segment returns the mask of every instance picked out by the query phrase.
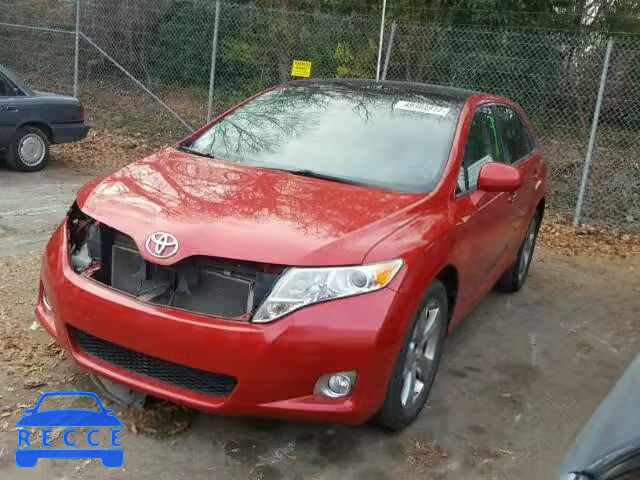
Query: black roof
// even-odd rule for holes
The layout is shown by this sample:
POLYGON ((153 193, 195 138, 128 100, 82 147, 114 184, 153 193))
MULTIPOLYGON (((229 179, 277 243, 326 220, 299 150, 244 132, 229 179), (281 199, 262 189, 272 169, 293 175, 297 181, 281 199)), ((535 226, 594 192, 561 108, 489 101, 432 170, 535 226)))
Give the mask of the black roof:
POLYGON ((306 85, 310 84, 321 85, 338 85, 356 90, 371 89, 388 90, 390 94, 397 94, 403 92, 428 96, 432 95, 446 99, 453 103, 463 104, 471 96, 480 94, 480 92, 453 87, 436 85, 414 82, 390 81, 384 81, 349 79, 313 79, 309 80, 291 80, 287 85, 306 85))

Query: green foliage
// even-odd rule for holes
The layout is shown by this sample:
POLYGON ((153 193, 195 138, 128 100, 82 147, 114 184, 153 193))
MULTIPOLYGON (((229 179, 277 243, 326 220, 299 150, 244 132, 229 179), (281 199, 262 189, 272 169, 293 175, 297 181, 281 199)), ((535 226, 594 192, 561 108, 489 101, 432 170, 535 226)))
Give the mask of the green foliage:
POLYGON ((338 42, 335 52, 335 57, 338 61, 338 65, 336 71, 337 78, 367 78, 371 77, 371 66, 377 61, 377 47, 374 41, 370 39, 365 46, 357 50, 350 45, 344 42, 338 42))
POLYGON ((171 3, 166 13, 157 23, 156 31, 154 37, 158 40, 150 47, 154 49, 152 69, 156 77, 166 83, 178 83, 182 85, 203 85, 208 84, 211 52, 211 27, 213 17, 211 9, 201 4, 189 2, 171 3))
MULTIPOLYGON (((256 86, 264 87, 287 80, 292 60, 299 59, 313 61, 313 77, 374 77, 377 58, 379 18, 362 14, 380 14, 381 0, 238 0, 222 4, 216 75, 218 85, 249 92, 256 86)), ((614 2, 583 0, 394 0, 389 2, 388 17, 406 23, 447 27, 455 24, 550 29, 616 31, 620 30, 640 32, 640 3, 636 0, 618 0, 614 2), (595 14, 594 20, 585 20, 586 13, 595 14)), ((208 85, 215 4, 211 1, 160 2, 162 14, 148 20, 152 23, 150 70, 156 82, 189 86, 208 85)), ((434 34, 429 34, 424 38, 407 38, 400 29, 392 65, 398 79, 429 80, 434 73, 424 66, 434 64, 434 58, 452 73, 470 45, 460 42, 461 36, 455 32, 443 43, 446 33, 442 33, 435 46, 430 44, 434 34)), ((531 73, 530 68, 542 65, 555 70, 561 61, 569 62, 568 52, 559 50, 552 40, 548 52, 543 49, 528 49, 516 44, 511 48, 502 41, 493 45, 480 45, 482 55, 490 57, 499 53, 509 60, 514 58, 525 63, 512 65, 520 74, 513 76, 511 84, 518 85, 531 73)), ((468 84, 485 85, 491 90, 504 90, 504 79, 494 86, 488 79, 495 77, 488 65, 475 62, 468 84)), ((559 80, 551 75, 539 87, 553 87, 559 80)))
MULTIPOLYGON (((507 95, 523 103, 538 125, 565 124, 568 118, 577 129, 587 124, 599 78, 596 65, 601 65, 608 34, 616 31, 640 32, 640 2, 636 0, 479 0, 391 0, 388 6, 389 24, 395 18, 399 26, 393 49, 388 78, 459 86, 507 95)), ((380 0, 239 0, 222 2, 214 93, 217 105, 227 105, 272 85, 289 80, 292 61, 297 59, 312 61, 312 77, 374 78, 378 52, 380 0)), ((144 18, 146 25, 139 65, 124 63, 139 77, 146 75, 151 84, 208 89, 216 2, 200 0, 158 1, 158 9, 144 18)), ((621 75, 611 87, 622 96, 638 101, 640 93, 628 75, 621 75)), ((114 52, 117 59, 125 57, 133 48, 124 42, 118 44, 123 53, 114 52)), ((627 61, 621 71, 635 73, 633 62, 627 61)))

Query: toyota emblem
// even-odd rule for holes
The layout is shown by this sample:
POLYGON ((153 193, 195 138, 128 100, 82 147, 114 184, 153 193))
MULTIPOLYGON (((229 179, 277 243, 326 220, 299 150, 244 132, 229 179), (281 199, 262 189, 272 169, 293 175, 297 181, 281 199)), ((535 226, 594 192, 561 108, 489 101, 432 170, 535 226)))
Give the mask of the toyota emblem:
POLYGON ((157 232, 150 234, 146 242, 146 251, 153 256, 160 259, 166 259, 175 255, 178 251, 179 247, 179 243, 176 237, 170 233, 162 232, 157 232))

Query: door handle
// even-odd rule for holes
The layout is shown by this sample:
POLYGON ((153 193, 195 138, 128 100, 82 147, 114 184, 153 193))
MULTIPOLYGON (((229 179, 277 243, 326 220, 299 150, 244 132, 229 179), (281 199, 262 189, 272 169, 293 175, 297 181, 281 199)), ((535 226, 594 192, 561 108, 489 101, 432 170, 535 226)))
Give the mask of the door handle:
POLYGON ((10 105, 2 105, 4 106, 0 106, 0 112, 18 112, 18 107, 10 105))

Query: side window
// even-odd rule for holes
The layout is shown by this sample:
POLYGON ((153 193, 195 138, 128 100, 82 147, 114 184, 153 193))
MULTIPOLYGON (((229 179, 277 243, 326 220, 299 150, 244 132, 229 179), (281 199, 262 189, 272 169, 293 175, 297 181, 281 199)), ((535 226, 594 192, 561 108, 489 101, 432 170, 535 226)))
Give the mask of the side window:
POLYGON ((10 97, 21 96, 24 94, 8 79, 4 75, 0 74, 0 97, 10 97))
POLYGON ((534 143, 527 128, 517 112, 511 108, 504 106, 496 106, 495 109, 500 126, 503 143, 506 163, 514 163, 525 157, 533 151, 534 147, 534 143))
POLYGON ((0 74, 0 97, 6 97, 11 95, 11 87, 10 87, 8 82, 2 74, 0 74))
POLYGON ((463 159, 463 164, 459 174, 458 183, 458 193, 472 192, 476 190, 480 171, 483 165, 500 160, 499 141, 497 133, 496 122, 491 109, 488 105, 480 108, 475 114, 469 131, 463 159))

